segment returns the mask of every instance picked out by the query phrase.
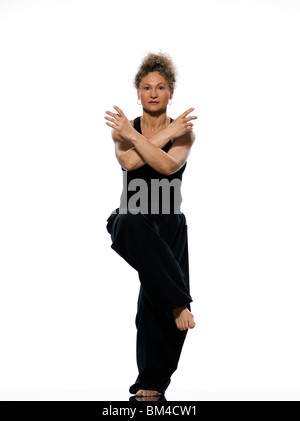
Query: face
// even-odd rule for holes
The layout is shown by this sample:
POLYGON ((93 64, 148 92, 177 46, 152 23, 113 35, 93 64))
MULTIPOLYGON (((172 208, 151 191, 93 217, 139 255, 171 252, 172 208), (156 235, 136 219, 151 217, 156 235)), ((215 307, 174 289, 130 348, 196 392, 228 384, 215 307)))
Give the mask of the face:
POLYGON ((157 72, 150 72, 141 80, 138 91, 137 93, 143 107, 144 108, 150 111, 158 111, 166 108, 169 103, 169 100, 172 99, 173 95, 166 80, 162 75, 157 72))

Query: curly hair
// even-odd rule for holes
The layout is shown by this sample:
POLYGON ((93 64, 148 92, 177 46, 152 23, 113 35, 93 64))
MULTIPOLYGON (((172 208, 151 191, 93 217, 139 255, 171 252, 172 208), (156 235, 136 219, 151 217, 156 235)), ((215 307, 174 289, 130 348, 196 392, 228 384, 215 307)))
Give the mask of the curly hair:
POLYGON ((172 60, 168 54, 164 53, 157 53, 159 54, 152 53, 148 53, 144 58, 142 62, 134 79, 134 85, 136 89, 139 89, 139 85, 143 77, 145 77, 148 73, 156 71, 164 77, 168 83, 170 90, 174 92, 176 81, 177 71, 175 66, 172 60))

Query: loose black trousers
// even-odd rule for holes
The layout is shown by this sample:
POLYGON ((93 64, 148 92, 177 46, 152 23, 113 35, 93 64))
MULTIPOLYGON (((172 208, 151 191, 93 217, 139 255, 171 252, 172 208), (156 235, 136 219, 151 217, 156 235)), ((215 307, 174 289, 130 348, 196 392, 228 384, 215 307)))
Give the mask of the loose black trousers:
POLYGON ((107 231, 111 234, 112 243, 111 247, 137 271, 140 281, 140 288, 136 318, 137 336, 137 362, 139 373, 135 383, 130 387, 129 391, 134 394, 140 389, 156 390, 163 394, 170 383, 172 374, 176 370, 187 331, 181 331, 177 328, 171 310, 177 307, 185 305, 190 309, 191 298, 189 290, 189 275, 188 244, 186 218, 184 214, 133 214, 129 213, 119 214, 119 208, 107 218, 107 231))

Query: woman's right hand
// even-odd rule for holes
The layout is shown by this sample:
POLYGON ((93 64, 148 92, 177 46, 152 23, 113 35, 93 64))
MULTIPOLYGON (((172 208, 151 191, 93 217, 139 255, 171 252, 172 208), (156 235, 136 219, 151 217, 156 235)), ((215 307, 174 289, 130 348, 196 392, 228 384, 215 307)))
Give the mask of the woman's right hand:
POLYGON ((188 132, 192 131, 193 127, 193 123, 190 121, 198 118, 195 116, 188 116, 189 113, 195 109, 191 108, 187 110, 177 118, 169 125, 167 129, 169 130, 171 139, 172 138, 176 138, 181 136, 187 133, 188 132))

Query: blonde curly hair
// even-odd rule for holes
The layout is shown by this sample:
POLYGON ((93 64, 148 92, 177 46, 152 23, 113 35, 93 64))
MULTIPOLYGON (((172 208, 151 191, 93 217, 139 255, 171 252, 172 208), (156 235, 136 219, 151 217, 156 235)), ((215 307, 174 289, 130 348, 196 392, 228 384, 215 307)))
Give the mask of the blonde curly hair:
POLYGON ((167 81, 171 91, 173 92, 175 88, 177 73, 176 68, 172 60, 168 54, 164 53, 157 53, 159 54, 152 53, 148 53, 144 58, 142 62, 134 79, 134 85, 137 90, 143 77, 145 77, 148 73, 156 71, 162 75, 167 81))

